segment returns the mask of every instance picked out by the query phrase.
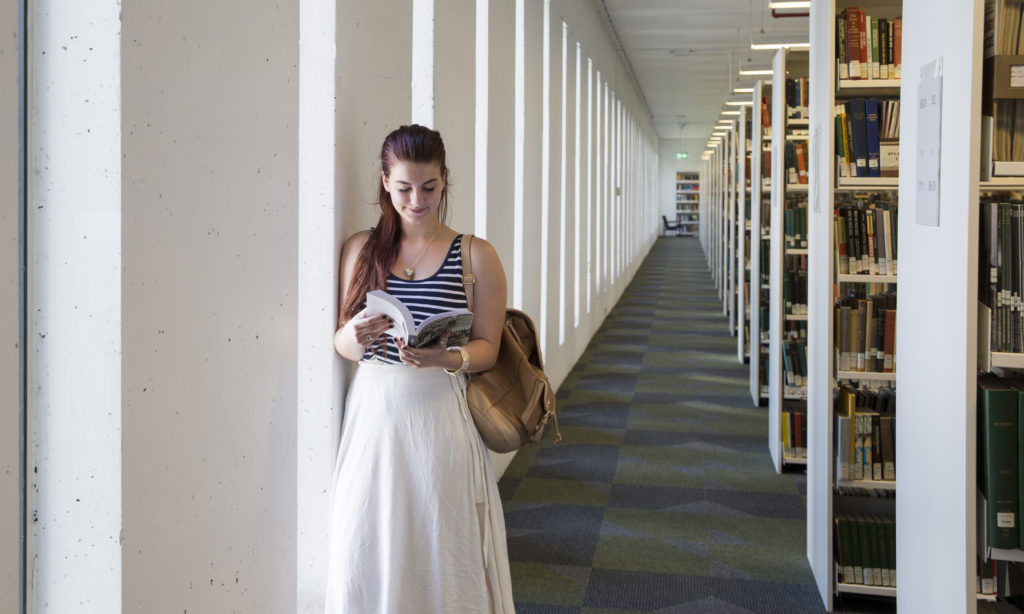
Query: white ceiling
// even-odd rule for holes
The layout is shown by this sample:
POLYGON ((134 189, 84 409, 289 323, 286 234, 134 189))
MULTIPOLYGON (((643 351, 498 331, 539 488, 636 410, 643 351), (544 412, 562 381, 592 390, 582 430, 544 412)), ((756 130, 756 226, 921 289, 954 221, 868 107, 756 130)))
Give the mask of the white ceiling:
POLYGON ((775 51, 750 51, 751 34, 755 32, 808 32, 808 17, 772 17, 767 0, 600 0, 652 114, 654 127, 662 139, 706 140, 714 123, 720 119, 720 112, 731 86, 737 84, 739 64, 748 60, 770 65, 775 51))

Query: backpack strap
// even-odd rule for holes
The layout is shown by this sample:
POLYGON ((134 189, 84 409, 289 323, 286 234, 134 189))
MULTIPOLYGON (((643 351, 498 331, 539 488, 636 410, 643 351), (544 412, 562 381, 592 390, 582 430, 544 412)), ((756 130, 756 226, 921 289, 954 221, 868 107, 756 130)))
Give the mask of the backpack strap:
POLYGON ((473 236, 472 234, 463 234, 461 242, 462 282, 464 286, 467 302, 468 309, 473 312, 473 286, 476 280, 473 272, 471 260, 471 243, 473 236))

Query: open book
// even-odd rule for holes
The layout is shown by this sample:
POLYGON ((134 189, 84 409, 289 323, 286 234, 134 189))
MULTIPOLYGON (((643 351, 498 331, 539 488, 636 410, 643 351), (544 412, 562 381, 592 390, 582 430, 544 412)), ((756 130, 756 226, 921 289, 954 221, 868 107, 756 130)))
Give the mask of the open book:
POLYGON ((462 346, 469 342, 473 313, 466 309, 456 309, 443 312, 429 317, 416 326, 412 315, 407 307, 396 297, 382 290, 374 290, 367 293, 366 306, 368 311, 375 314, 385 314, 393 320, 394 326, 385 333, 391 336, 405 339, 408 345, 415 348, 425 347, 434 344, 444 332, 451 331, 447 342, 448 347, 462 346))

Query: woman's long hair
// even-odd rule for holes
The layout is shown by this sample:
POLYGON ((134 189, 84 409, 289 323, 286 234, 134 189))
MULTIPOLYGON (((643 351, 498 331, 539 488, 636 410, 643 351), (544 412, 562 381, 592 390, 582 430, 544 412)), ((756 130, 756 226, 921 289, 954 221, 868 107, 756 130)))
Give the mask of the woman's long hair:
MULTIPOLYGON (((386 288, 387 277, 398 257, 401 234, 400 218, 382 181, 378 179, 378 193, 377 204, 381 210, 381 215, 357 258, 352 280, 339 314, 339 325, 343 325, 363 309, 366 294, 369 290, 386 288)), ((429 163, 438 163, 444 186, 442 190, 438 212, 439 221, 445 224, 447 217, 449 174, 446 164, 445 148, 440 133, 420 125, 415 124, 400 127, 389 134, 384 141, 380 153, 381 170, 388 178, 396 162, 429 163)))

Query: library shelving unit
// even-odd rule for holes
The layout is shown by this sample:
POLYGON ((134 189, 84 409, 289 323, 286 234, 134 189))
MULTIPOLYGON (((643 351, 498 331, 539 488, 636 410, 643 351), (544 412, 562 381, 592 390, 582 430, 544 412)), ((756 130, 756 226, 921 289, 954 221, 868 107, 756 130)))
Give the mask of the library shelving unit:
POLYGON ((725 281, 724 312, 728 320, 730 334, 735 336, 737 324, 736 309, 736 291, 737 279, 736 272, 737 244, 736 205, 737 201, 736 194, 736 121, 733 121, 732 128, 725 134, 724 161, 724 186, 725 190, 724 201, 726 209, 724 217, 726 246, 724 263, 725 267, 725 281))
MULTIPOLYGON (((893 257, 897 235, 900 255, 915 251, 904 242, 903 229, 914 219, 911 212, 896 217, 900 182, 913 184, 914 172, 904 164, 899 170, 900 177, 858 177, 840 164, 836 151, 844 142, 840 109, 860 108, 860 99, 900 100, 900 79, 883 79, 881 72, 862 79, 849 79, 849 65, 839 60, 848 34, 837 21, 857 9, 871 17, 893 24, 906 12, 901 0, 828 0, 812 4, 810 18, 810 64, 811 107, 808 218, 808 370, 807 545, 808 559, 825 606, 831 612, 835 599, 862 594, 895 598, 904 591, 910 567, 905 556, 910 548, 903 538, 905 528, 923 519, 903 519, 909 498, 904 488, 910 465, 906 440, 915 437, 931 446, 930 436, 909 426, 905 413, 915 406, 931 414, 935 408, 913 401, 901 383, 909 358, 888 373, 882 360, 866 363, 872 353, 862 353, 863 362, 857 362, 857 348, 867 349, 877 337, 879 319, 897 321, 889 310, 872 320, 869 305, 893 306, 887 302, 897 289, 895 267, 882 258, 870 233, 891 218, 891 226, 877 244, 893 246, 886 254, 893 257), (899 416, 892 472, 884 472, 880 457, 877 476, 871 463, 863 466, 861 449, 884 451, 885 447, 868 447, 873 437, 892 443, 874 429, 885 417, 893 426, 896 412, 899 416), (854 573, 857 530, 862 542, 877 544, 881 578, 854 573), (852 474, 854 463, 839 463, 840 432, 859 443, 843 450, 857 450, 856 464, 864 468, 863 476, 852 474), (877 419, 862 402, 868 399, 888 399, 899 390, 899 411, 893 411, 894 402, 882 405, 877 419), (864 258, 856 260, 852 245, 863 232, 864 258), (853 314, 862 314, 863 326, 850 318, 849 303, 853 314), (850 336, 849 331, 864 331, 863 337, 850 336), (902 509, 897 515, 897 490, 902 509)), ((909 306, 901 301, 896 332, 901 356, 910 351, 903 338, 909 306)), ((951 611, 946 603, 932 608, 921 607, 916 596, 907 599, 908 611, 951 611)), ((939 566, 913 554, 921 573, 934 573, 939 566)), ((944 584, 934 576, 928 584, 908 593, 920 596, 944 584)), ((902 301, 914 292, 902 283, 907 272, 902 261, 898 262, 902 301)), ((922 517, 945 512, 930 507, 917 509, 922 517)), ((950 476, 938 472, 927 481, 946 483, 950 476)), ((903 140, 912 121, 907 114, 902 118, 903 140)), ((900 141, 900 159, 905 160, 907 141, 900 141)), ((931 355, 912 356, 923 364, 931 362, 931 355)), ((903 59, 906 66, 908 40, 904 31, 903 59)), ((934 472, 935 466, 921 467, 934 472)))
POLYGON ((748 173, 750 150, 749 144, 750 110, 748 105, 738 107, 740 114, 734 130, 736 181, 735 191, 737 201, 736 226, 737 230, 736 287, 735 310, 737 314, 737 358, 741 364, 747 361, 749 357, 750 305, 749 297, 750 289, 750 189, 748 173))
POLYGON ((758 405, 768 400, 768 299, 770 272, 768 256, 768 248, 770 244, 770 164, 764 165, 766 154, 770 158, 771 126, 771 82, 755 81, 751 112, 751 199, 750 216, 751 220, 750 321, 749 349, 750 361, 750 391, 753 404, 758 405))
POLYGON ((902 96, 905 110, 900 143, 900 200, 916 207, 900 219, 900 268, 901 300, 897 342, 903 357, 897 377, 901 398, 897 456, 914 460, 898 465, 897 482, 901 505, 897 508, 899 584, 897 601, 918 604, 921 610, 977 613, 982 596, 978 594, 978 559, 1022 561, 1022 550, 988 550, 984 540, 984 517, 978 493, 978 431, 977 375, 979 371, 1016 371, 1024 369, 1024 354, 994 351, 989 343, 989 321, 978 288, 989 272, 987 259, 980 260, 982 196, 1002 200, 1012 193, 1018 201, 1024 189, 1024 177, 997 177, 985 180, 988 142, 983 114, 983 78, 986 8, 984 0, 963 1, 941 12, 924 2, 905 0, 902 96), (920 110, 915 102, 941 78, 940 106, 920 110), (940 130, 938 166, 916 152, 940 130), (935 193, 918 194, 916 177, 938 175, 935 193), (937 205, 937 221, 926 219, 937 205))
POLYGON ((769 448, 776 471, 781 472, 784 465, 807 465, 806 444, 801 433, 805 431, 807 388, 804 378, 806 359, 805 353, 807 312, 801 301, 805 295, 806 275, 797 273, 797 268, 807 266, 807 241, 799 221, 805 219, 807 193, 806 157, 807 139, 807 110, 800 100, 793 100, 795 78, 807 83, 807 52, 782 49, 776 53, 773 66, 772 107, 771 180, 769 263, 770 268, 768 374, 769 448))
POLYGON ((683 236, 696 236, 698 232, 700 219, 700 174, 696 172, 676 172, 676 222, 682 229, 678 232, 683 236))

